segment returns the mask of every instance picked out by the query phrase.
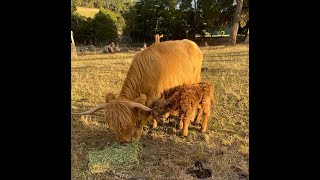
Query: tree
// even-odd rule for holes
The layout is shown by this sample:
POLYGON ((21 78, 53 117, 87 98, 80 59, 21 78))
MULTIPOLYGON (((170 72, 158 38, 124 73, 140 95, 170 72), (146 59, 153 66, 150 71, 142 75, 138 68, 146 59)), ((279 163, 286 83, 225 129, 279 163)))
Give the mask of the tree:
POLYGON ((115 19, 110 12, 105 10, 106 11, 100 11, 96 14, 94 19, 92 23, 93 23, 93 27, 95 28, 95 36, 94 40, 97 41, 104 41, 102 42, 109 41, 115 41, 117 37, 117 29, 115 21, 115 19))
POLYGON ((75 26, 75 30, 72 29, 72 30, 74 33, 74 39, 76 43, 80 44, 84 42, 84 41, 87 43, 96 39, 95 30, 97 29, 94 27, 93 20, 92 18, 85 19, 81 17, 80 16, 79 27, 76 24, 75 26))
POLYGON ((96 7, 98 8, 102 8, 103 6, 102 0, 96 0, 96 7))
POLYGON ((94 19, 93 18, 89 18, 85 19, 85 18, 76 13, 72 13, 71 20, 71 29, 74 33, 74 38, 76 42, 77 43, 81 43, 85 41, 87 42, 91 42, 97 44, 98 42, 115 41, 117 38, 117 29, 115 21, 115 18, 110 15, 108 11, 99 11, 96 15, 94 19))
POLYGON ((71 11, 72 13, 76 11, 77 10, 76 6, 78 5, 79 1, 77 0, 71 0, 71 11))
MULTIPOLYGON (((167 40, 172 39, 179 39, 186 38, 186 29, 188 28, 185 14, 181 13, 184 11, 180 8, 177 8, 177 0, 140 0, 127 12, 124 15, 126 26, 124 30, 124 34, 130 37, 133 41, 142 42, 148 41, 153 42, 155 34, 164 34, 163 39, 167 40)), ((191 7, 191 0, 190 1, 190 5, 191 7)))
POLYGON ((78 34, 80 30, 80 26, 83 24, 84 20, 85 19, 81 18, 79 14, 74 12, 74 13, 71 14, 71 29, 73 32, 75 37, 75 34, 78 34))
MULTIPOLYGON (((233 25, 233 21, 235 16, 236 8, 233 4, 233 0, 139 0, 132 6, 125 6, 126 8, 122 7, 123 3, 118 3, 128 1, 126 0, 102 0, 110 4, 107 7, 109 11, 120 14, 124 17, 124 21, 122 21, 119 15, 116 22, 118 30, 122 27, 124 35, 131 38, 133 41, 138 42, 153 41, 155 34, 164 34, 164 40, 173 39, 194 38, 197 34, 204 35, 206 31, 212 33, 217 30, 224 30, 233 25)), ((241 0, 243 3, 242 11, 239 12, 240 17, 240 21, 238 21, 238 30, 246 33, 248 28, 247 23, 249 19, 249 11, 248 0, 241 0)))
POLYGON ((193 38, 195 38, 196 34, 202 34, 206 24, 203 17, 203 6, 204 8, 203 0, 178 0, 177 3, 179 8, 175 10, 181 15, 182 24, 185 28, 182 30, 187 32, 186 37, 193 38))
POLYGON ((86 0, 86 6, 92 8, 94 7, 95 0, 86 0))
POLYGON ((232 45, 236 45, 237 35, 238 30, 239 26, 240 18, 243 4, 243 0, 236 0, 237 3, 236 8, 233 19, 233 22, 231 30, 229 44, 232 45))
POLYGON ((242 10, 242 14, 240 22, 241 27, 245 28, 244 29, 245 39, 245 43, 248 43, 249 41, 249 7, 248 0, 244 0, 242 10))

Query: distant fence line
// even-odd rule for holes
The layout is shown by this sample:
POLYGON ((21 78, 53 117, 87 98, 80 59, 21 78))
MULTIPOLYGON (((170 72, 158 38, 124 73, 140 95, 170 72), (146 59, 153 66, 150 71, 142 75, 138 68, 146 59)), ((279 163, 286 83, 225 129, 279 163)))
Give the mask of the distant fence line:
MULTIPOLYGON (((200 46, 206 46, 204 45, 212 46, 216 46, 228 44, 229 36, 217 36, 215 37, 207 37, 189 38, 189 39, 195 42, 200 46)), ((106 45, 101 43, 101 45, 92 46, 95 48, 90 49, 91 45, 84 45, 78 44, 77 47, 77 52, 85 52, 83 51, 92 52, 101 52, 106 45)), ((141 48, 143 48, 145 43, 114 43, 119 46, 118 47, 124 51, 133 50, 138 50, 141 48)), ((238 42, 240 42, 244 41, 244 36, 238 36, 238 42)), ((149 46, 153 44, 155 42, 146 42, 147 46, 149 46)))
MULTIPOLYGON (((104 49, 106 45, 102 45, 98 46, 88 45, 84 46, 82 45, 78 45, 76 49, 77 49, 77 52, 81 54, 83 52, 94 52, 98 53, 103 52, 104 49)), ((127 51, 133 50, 136 51, 141 50, 141 48, 143 48, 145 43, 115 43, 115 45, 119 45, 118 46, 121 50, 122 51, 126 52, 127 51)), ((147 44, 147 46, 151 45, 151 43, 149 44, 147 44)))

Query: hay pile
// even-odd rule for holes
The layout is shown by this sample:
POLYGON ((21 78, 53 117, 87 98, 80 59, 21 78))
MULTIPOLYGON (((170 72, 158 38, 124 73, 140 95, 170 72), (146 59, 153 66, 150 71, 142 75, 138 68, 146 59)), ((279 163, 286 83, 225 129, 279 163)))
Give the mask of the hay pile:
POLYGON ((122 145, 115 143, 111 146, 107 147, 101 151, 93 151, 89 152, 89 162, 88 166, 91 173, 102 173, 114 170, 129 170, 135 168, 138 164, 139 166, 139 153, 141 148, 140 147, 138 143, 139 142, 134 141, 131 143, 127 143, 129 144, 122 145))

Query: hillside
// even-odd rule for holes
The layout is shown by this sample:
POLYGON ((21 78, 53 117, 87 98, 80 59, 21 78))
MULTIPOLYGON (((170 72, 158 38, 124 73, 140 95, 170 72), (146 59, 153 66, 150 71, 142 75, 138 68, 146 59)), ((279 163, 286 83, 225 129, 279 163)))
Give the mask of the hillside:
POLYGON ((82 16, 94 18, 95 14, 97 14, 99 11, 99 9, 95 8, 90 8, 77 6, 77 10, 76 12, 82 16))

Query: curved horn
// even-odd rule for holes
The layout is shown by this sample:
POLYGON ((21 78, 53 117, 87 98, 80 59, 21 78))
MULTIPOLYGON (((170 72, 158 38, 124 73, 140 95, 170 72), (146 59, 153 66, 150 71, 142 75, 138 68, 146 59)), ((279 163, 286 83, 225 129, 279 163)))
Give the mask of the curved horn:
POLYGON ((74 113, 71 114, 81 115, 84 115, 91 114, 106 107, 106 105, 109 103, 105 103, 101 104, 97 106, 96 107, 84 112, 74 113))
POLYGON ((148 107, 142 104, 136 102, 130 101, 127 103, 132 107, 136 107, 148 112, 152 111, 154 109, 151 109, 148 107))

